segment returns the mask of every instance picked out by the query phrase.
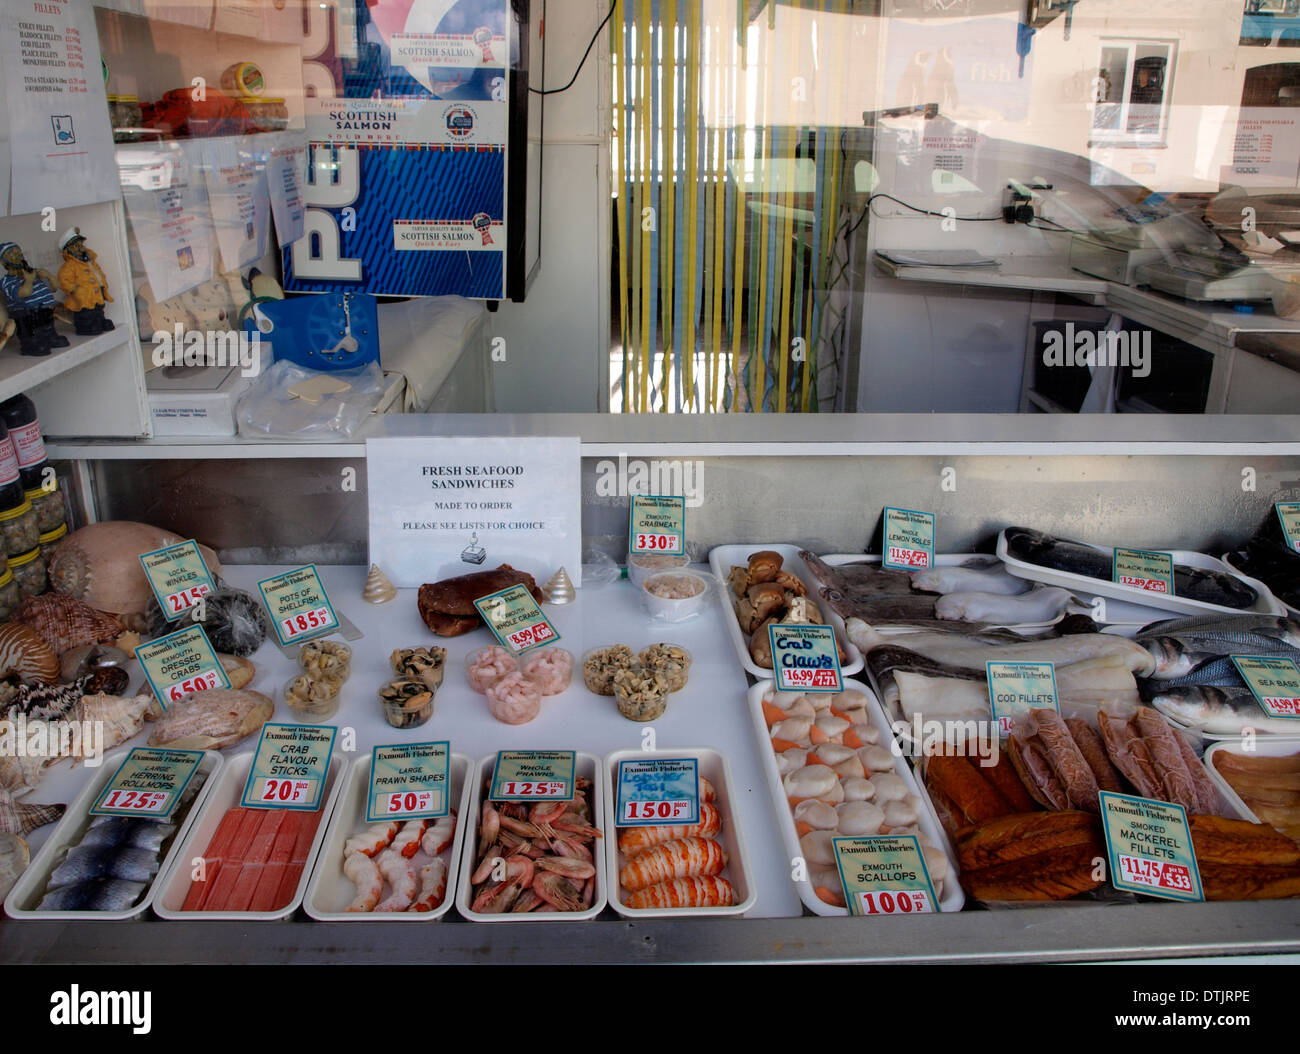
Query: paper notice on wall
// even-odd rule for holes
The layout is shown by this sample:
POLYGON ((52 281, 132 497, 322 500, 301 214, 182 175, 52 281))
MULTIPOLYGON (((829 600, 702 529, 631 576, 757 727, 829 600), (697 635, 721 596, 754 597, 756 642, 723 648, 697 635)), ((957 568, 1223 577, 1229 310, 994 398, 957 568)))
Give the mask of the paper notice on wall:
POLYGON ((11 141, 11 210, 15 215, 114 199, 119 194, 93 8, 79 0, 4 0, 0 5, 0 52, 11 141))
POLYGON ((206 185, 202 176, 203 142, 184 143, 123 144, 118 148, 123 197, 134 243, 139 250, 155 302, 165 301, 213 278, 212 222, 206 185))
POLYGON ((563 565, 576 586, 581 584, 581 514, 580 447, 578 438, 434 438, 368 439, 367 444, 370 561, 379 565, 398 588, 409 588, 440 579, 498 567, 502 563, 534 575, 539 586, 563 565))
MULTIPOLYGON (((11 164, 9 124, 7 108, 0 105, 0 216, 8 215, 11 164)), ((0 84, 4 83, 2 69, 0 69, 0 84)))
POLYGON ((214 229, 221 256, 221 268, 226 272, 239 269, 258 260, 265 251, 270 215, 265 166, 258 161, 256 144, 247 142, 249 136, 238 139, 208 141, 207 188, 214 229))
POLYGON ((286 3, 285 0, 271 0, 262 5, 262 15, 263 21, 260 39, 272 43, 286 43, 303 44, 307 35, 304 26, 304 5, 298 0, 286 3))
POLYGON ((307 140, 304 132, 285 132, 261 137, 271 141, 266 160, 266 174, 278 245, 283 248, 303 236, 305 208, 303 197, 303 188, 306 178, 307 140))
POLYGON ((152 19, 172 22, 207 29, 211 27, 214 7, 213 0, 142 0, 145 15, 152 19))
POLYGON ((262 8, 262 0, 220 0, 215 7, 213 31, 257 37, 263 29, 264 19, 262 8))
POLYGON ((1221 177, 1222 183, 1249 186, 1295 187, 1300 169, 1300 115, 1287 107, 1242 107, 1238 112, 1231 164, 1223 167, 1221 177))

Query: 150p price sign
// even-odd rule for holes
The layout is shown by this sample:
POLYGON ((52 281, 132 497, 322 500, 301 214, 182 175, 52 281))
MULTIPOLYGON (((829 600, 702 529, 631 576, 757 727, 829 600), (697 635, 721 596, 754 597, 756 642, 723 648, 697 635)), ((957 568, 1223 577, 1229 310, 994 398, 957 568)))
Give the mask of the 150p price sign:
POLYGON ((619 760, 617 767, 616 800, 617 823, 622 826, 673 825, 695 824, 700 822, 699 784, 699 763, 695 757, 656 757, 619 760))

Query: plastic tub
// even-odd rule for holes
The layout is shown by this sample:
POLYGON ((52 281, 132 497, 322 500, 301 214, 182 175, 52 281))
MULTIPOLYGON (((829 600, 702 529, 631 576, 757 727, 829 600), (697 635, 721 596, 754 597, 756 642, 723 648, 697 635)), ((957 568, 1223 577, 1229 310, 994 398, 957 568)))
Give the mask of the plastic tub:
POLYGON ((469 809, 471 760, 467 755, 452 753, 449 768, 449 799, 458 819, 452 845, 442 854, 448 867, 446 891, 440 905, 429 912, 349 912, 345 909, 355 896, 355 888, 342 871, 344 842, 367 827, 365 816, 372 757, 371 753, 358 758, 351 765, 314 865, 303 901, 304 910, 313 918, 322 921, 420 922, 439 919, 451 909, 460 868, 461 846, 467 827, 464 819, 469 809))
POLYGON ((627 560, 627 569, 628 579, 635 585, 639 586, 650 576, 661 572, 683 570, 687 568, 691 562, 690 557, 684 554, 678 555, 655 553, 645 553, 641 554, 629 554, 627 560))
POLYGON ((642 606, 653 619, 669 622, 682 622, 695 617, 702 613, 709 602, 711 593, 717 588, 717 581, 710 576, 692 570, 676 570, 652 574, 645 578, 639 585, 642 606), (679 592, 682 587, 696 590, 692 595, 683 597, 670 597, 657 595, 655 590, 672 588, 679 592))
POLYGON ((40 911, 35 908, 44 895, 49 875, 62 860, 65 849, 78 844, 92 821, 89 811, 132 748, 127 748, 105 756, 103 762, 56 825, 45 843, 13 886, 4 904, 5 911, 12 917, 43 920, 70 919, 121 920, 135 918, 149 909, 163 885, 163 879, 222 774, 226 761, 218 751, 205 751, 198 770, 206 779, 190 804, 152 881, 137 904, 122 911, 94 911, 82 910, 40 911))
POLYGON ((712 783, 718 795, 713 805, 719 810, 722 827, 716 839, 721 843, 728 857, 728 865, 721 874, 733 887, 735 902, 731 906, 669 909, 627 907, 623 902, 624 893, 617 879, 626 859, 618 848, 617 829, 612 825, 603 840, 610 907, 625 917, 672 917, 741 916, 753 908, 757 895, 753 885, 741 827, 734 810, 735 797, 728 763, 722 754, 709 748, 686 748, 658 751, 625 750, 613 753, 605 757, 605 815, 612 819, 616 816, 617 767, 620 761, 662 758, 696 758, 700 774, 712 783))
POLYGON ((244 921, 273 921, 291 916, 301 902, 332 811, 343 784, 347 762, 343 754, 334 752, 328 768, 320 808, 321 816, 295 892, 287 904, 269 911, 181 911, 190 886, 193 859, 202 855, 226 812, 239 804, 251 767, 255 751, 250 751, 228 760, 210 793, 202 813, 193 825, 158 887, 160 891, 152 906, 155 913, 165 919, 192 920, 222 919, 244 921))
POLYGON ((1220 753, 1244 754, 1249 753, 1262 757, 1281 757, 1300 754, 1300 736, 1292 737, 1259 735, 1255 737, 1252 751, 1247 752, 1240 748, 1240 736, 1232 737, 1237 742, 1217 741, 1207 748, 1203 756, 1203 764, 1224 801, 1242 818, 1257 823, 1263 823, 1213 763, 1214 757, 1220 753))
MULTIPOLYGON (((467 919, 478 922, 553 922, 584 921, 597 917, 606 905, 607 895, 606 869, 601 866, 601 847, 597 845, 593 854, 596 860, 595 893, 591 907, 579 912, 564 912, 482 913, 473 911, 470 906, 474 896, 470 880, 476 866, 477 836, 463 838, 460 867, 455 901, 458 912, 467 919)), ((606 839, 612 836, 612 830, 606 821, 603 761, 595 755, 584 752, 576 752, 575 776, 591 780, 590 801, 595 826, 602 830, 606 839)), ((480 759, 473 774, 466 830, 477 832, 481 805, 493 772, 496 758, 495 753, 480 759)))

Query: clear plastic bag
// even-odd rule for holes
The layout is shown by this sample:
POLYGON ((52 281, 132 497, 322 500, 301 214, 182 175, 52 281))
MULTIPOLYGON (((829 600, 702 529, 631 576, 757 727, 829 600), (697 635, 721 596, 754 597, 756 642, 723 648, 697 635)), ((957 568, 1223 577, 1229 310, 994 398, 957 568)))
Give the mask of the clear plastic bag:
POLYGON ((323 372, 308 369, 281 359, 262 373, 237 403, 236 413, 239 435, 261 438, 283 438, 332 441, 352 437, 380 403, 386 389, 384 374, 378 363, 370 363, 360 369, 323 372), (347 390, 322 394, 315 403, 290 394, 290 389, 318 375, 348 384, 347 390))

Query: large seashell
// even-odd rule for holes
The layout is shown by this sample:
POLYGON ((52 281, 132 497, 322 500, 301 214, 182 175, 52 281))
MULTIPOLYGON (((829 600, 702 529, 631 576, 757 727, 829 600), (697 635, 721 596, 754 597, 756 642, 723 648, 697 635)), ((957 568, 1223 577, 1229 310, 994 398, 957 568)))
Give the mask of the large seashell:
POLYGON ((100 723, 103 738, 101 749, 106 752, 115 746, 135 736, 143 727, 152 697, 148 694, 141 694, 133 697, 117 696, 102 694, 88 694, 83 697, 78 708, 80 720, 100 723))
POLYGON ((4 899, 30 862, 30 851, 26 841, 14 834, 0 834, 0 899, 4 899))
POLYGON ((269 630, 269 621, 262 603, 251 594, 239 589, 220 584, 218 588, 204 597, 202 607, 194 606, 170 624, 156 603, 149 610, 150 632, 157 637, 195 624, 195 611, 202 611, 201 623, 205 633, 216 651, 243 657, 250 655, 260 647, 269 630))
POLYGON ((273 700, 258 692, 227 689, 211 689, 185 695, 170 705, 166 712, 155 724, 149 740, 149 746, 199 750, 225 748, 257 732, 271 716, 274 710, 273 700))
POLYGON ((79 684, 57 685, 39 685, 33 686, 24 684, 19 686, 8 708, 8 716, 12 718, 21 713, 29 720, 55 720, 69 717, 85 694, 79 684))
POLYGON ((23 835, 40 827, 57 821, 67 809, 66 804, 37 804, 14 801, 9 791, 0 789, 0 833, 23 835))
MULTIPOLYGON (((107 521, 88 525, 67 536, 50 559, 48 570, 51 589, 82 599, 96 609, 117 615, 148 610, 154 597, 138 558, 141 554, 178 543, 186 539, 156 527, 129 521, 107 521)), ((209 570, 214 576, 220 574, 221 566, 214 552, 201 544, 199 549, 209 570)))
POLYGON ((131 659, 124 650, 113 646, 100 644, 84 644, 61 652, 59 656, 61 675, 65 681, 74 681, 91 674, 103 668, 124 667, 131 659))
POLYGON ((363 589, 362 597, 365 602, 373 604, 382 604, 393 600, 397 595, 397 590, 376 564, 371 564, 363 589))
POLYGON ((8 622, 0 626, 0 677, 6 678, 16 676, 28 683, 56 683, 59 678, 59 667, 58 656, 54 649, 39 633, 22 623, 8 622))
POLYGON ((548 603, 556 605, 561 605, 572 603, 575 598, 575 588, 565 568, 561 567, 542 587, 548 603))
POLYGON ((14 612, 13 619, 36 631, 60 654, 83 645, 113 643, 123 630, 118 620, 102 613, 77 598, 57 593, 46 593, 24 599, 14 612))

